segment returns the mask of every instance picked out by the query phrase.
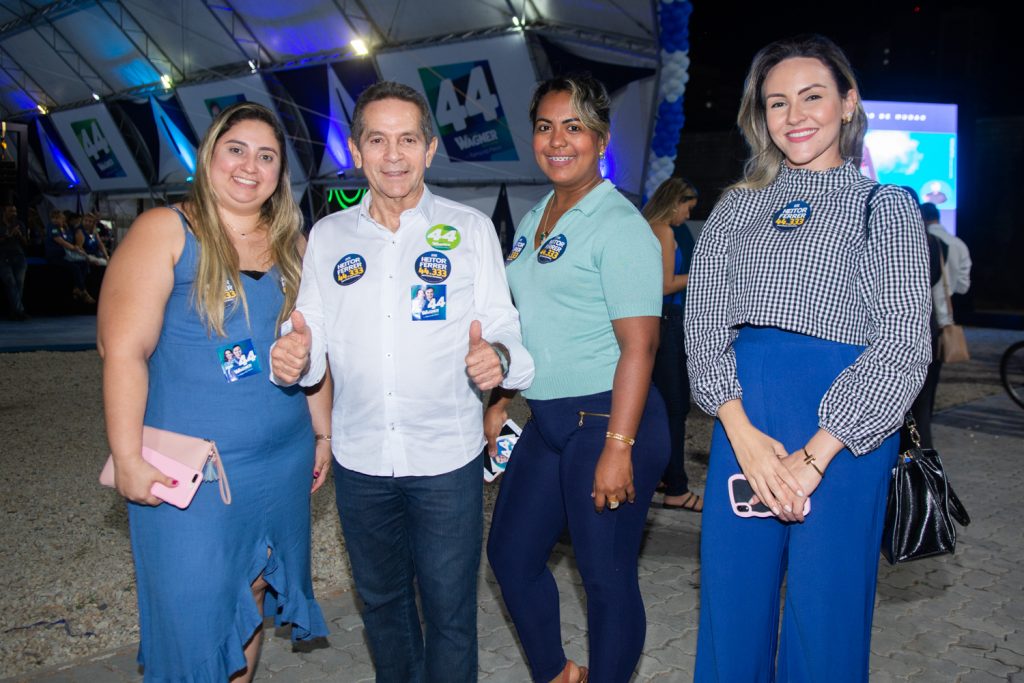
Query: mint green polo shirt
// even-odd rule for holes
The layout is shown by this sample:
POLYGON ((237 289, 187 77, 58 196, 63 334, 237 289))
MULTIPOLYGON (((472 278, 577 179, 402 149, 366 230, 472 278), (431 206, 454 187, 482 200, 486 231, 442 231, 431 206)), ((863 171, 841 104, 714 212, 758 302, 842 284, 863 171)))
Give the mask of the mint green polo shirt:
POLYGON ((642 316, 660 316, 663 284, 660 244, 642 214, 606 180, 561 217, 540 249, 533 249, 534 236, 545 206, 554 193, 550 193, 521 220, 506 265, 508 280, 521 321, 524 345, 533 357, 536 368, 535 380, 524 396, 538 400, 587 395, 611 390, 620 351, 612 326, 613 319, 642 316))

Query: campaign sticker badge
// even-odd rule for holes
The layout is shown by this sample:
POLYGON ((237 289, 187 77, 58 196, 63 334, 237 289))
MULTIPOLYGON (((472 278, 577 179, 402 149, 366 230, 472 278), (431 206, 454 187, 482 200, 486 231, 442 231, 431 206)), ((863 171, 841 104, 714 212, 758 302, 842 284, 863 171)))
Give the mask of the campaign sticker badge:
POLYGON ((226 381, 235 382, 242 378, 260 374, 261 368, 259 360, 254 350, 251 338, 218 347, 217 353, 222 373, 226 381))
POLYGON ((446 320, 446 285, 440 284, 420 284, 411 286, 411 317, 412 321, 446 320))
POLYGON ((537 257, 538 262, 542 264, 550 263, 556 261, 564 253, 567 246, 567 240, 564 234, 559 234, 550 238, 542 245, 537 257))
POLYGON ((795 229, 800 227, 810 220, 811 214, 811 209, 808 203, 802 200, 796 200, 787 204, 773 215, 773 224, 775 228, 781 231, 786 231, 795 229))
POLYGON ((224 301, 227 302, 235 300, 237 296, 237 292, 231 280, 226 278, 225 282, 225 286, 224 301))
POLYGON ((334 278, 337 284, 343 286, 347 286, 356 282, 363 277, 366 271, 366 261, 361 255, 353 253, 344 256, 338 261, 334 268, 334 278))
POLYGON ((527 243, 527 239, 525 235, 518 237, 505 260, 505 266, 509 265, 519 257, 525 248, 527 243))
POLYGON ((445 281, 449 276, 451 272, 451 262, 448 257, 441 253, 436 251, 430 251, 422 254, 416 259, 415 270, 418 277, 422 280, 429 283, 439 283, 445 281))
POLYGON ((446 251, 454 249, 460 244, 461 236, 457 228, 453 226, 442 224, 438 224, 429 228, 426 234, 426 241, 433 249, 441 251, 446 251))

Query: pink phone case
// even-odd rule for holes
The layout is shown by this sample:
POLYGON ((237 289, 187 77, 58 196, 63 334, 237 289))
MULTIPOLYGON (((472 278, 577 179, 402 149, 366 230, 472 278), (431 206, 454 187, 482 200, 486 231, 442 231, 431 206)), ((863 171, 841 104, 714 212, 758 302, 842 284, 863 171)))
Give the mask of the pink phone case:
POLYGON ((174 487, 168 487, 159 483, 154 483, 151 489, 153 495, 170 504, 182 509, 187 508, 191 502, 202 480, 202 473, 192 468, 147 447, 142 446, 142 457, 164 474, 178 480, 178 485, 174 487))
MULTIPOLYGON (((743 518, 768 518, 776 517, 762 501, 752 505, 749 501, 755 495, 752 488, 743 473, 731 475, 728 481, 729 496, 731 508, 736 515, 743 518)), ((806 498, 803 513, 805 517, 811 510, 810 497, 806 498)))

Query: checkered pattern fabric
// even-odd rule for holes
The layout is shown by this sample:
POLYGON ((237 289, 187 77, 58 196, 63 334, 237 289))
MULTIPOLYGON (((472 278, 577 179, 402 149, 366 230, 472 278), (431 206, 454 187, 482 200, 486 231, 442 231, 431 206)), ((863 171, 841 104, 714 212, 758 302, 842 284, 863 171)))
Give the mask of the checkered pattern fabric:
POLYGON ((783 165, 775 182, 761 190, 731 190, 718 203, 700 235, 691 267, 685 325, 688 366, 694 400, 713 416, 723 402, 742 397, 731 346, 740 325, 768 326, 866 348, 857 361, 838 376, 818 407, 820 425, 859 456, 875 448, 901 424, 904 413, 918 393, 930 361, 930 297, 927 244, 918 206, 897 186, 884 186, 871 197, 871 212, 865 210, 874 182, 862 176, 851 162, 824 172, 794 170, 783 165))

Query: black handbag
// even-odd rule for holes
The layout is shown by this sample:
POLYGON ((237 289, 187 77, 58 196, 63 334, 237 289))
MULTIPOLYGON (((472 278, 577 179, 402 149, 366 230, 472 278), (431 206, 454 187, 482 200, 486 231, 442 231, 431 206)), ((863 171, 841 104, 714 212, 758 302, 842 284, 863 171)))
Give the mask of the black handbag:
POLYGON ((965 527, 970 523, 970 517, 958 498, 944 473, 939 455, 934 449, 922 449, 914 418, 908 413, 905 419, 913 446, 900 455, 892 471, 882 543, 882 553, 891 564, 895 564, 937 555, 954 553, 956 543, 956 530, 954 521, 965 527))

